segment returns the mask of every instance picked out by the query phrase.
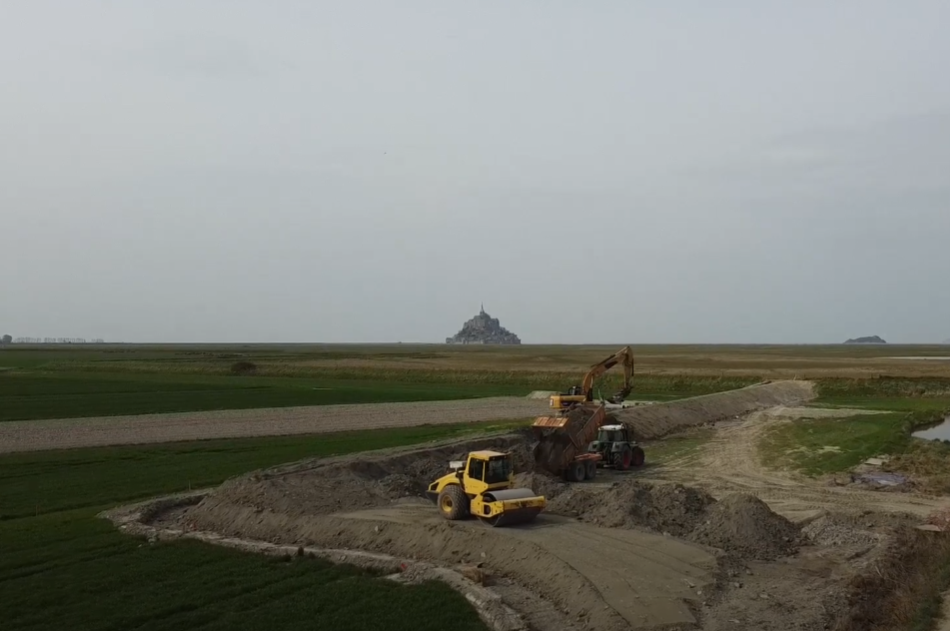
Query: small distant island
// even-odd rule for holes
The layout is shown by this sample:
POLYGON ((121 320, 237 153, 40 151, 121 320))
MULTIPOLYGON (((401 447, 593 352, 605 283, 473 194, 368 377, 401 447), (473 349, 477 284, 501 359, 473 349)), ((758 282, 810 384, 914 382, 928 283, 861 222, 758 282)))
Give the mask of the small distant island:
POLYGON ((849 339, 843 343, 845 344, 888 344, 885 340, 880 337, 875 335, 876 336, 868 336, 849 339))
POLYGON ((488 315, 482 306, 480 313, 464 323, 462 328, 455 336, 446 338, 446 344, 495 344, 516 345, 521 343, 519 337, 501 326, 499 320, 488 315))

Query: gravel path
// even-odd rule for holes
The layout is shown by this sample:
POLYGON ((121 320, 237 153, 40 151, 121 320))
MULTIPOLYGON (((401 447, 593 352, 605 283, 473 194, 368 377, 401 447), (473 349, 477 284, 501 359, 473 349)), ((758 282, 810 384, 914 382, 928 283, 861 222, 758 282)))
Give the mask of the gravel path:
POLYGON ((485 421, 532 417, 544 413, 548 402, 517 397, 497 397, 469 400, 402 403, 362 404, 255 409, 29 421, 15 421, 0 423, 0 453, 5 453, 113 445, 155 443, 204 439, 324 433, 348 430, 359 430, 485 421))

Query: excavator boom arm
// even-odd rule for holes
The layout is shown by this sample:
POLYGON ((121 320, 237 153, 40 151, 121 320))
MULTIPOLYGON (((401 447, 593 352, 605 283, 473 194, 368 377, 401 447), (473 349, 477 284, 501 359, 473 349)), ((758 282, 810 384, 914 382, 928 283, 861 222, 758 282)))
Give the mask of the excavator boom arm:
POLYGON ((594 381, 599 377, 618 364, 623 364, 624 376, 623 388, 614 398, 624 399, 632 389, 632 381, 634 374, 634 358, 632 350, 630 346, 626 346, 613 355, 593 365, 584 378, 582 384, 582 393, 590 400, 594 381))

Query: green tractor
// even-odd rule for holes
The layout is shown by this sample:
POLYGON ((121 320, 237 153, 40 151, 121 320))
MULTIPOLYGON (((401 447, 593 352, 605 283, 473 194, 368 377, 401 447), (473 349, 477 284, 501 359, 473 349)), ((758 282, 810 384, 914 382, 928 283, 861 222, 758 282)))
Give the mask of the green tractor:
POLYGON ((599 428, 596 440, 590 443, 588 449, 589 453, 599 453, 601 457, 599 464, 605 467, 612 467, 618 470, 625 471, 632 467, 639 467, 644 464, 645 456, 643 449, 633 439, 629 428, 621 424, 614 425, 604 425, 599 428))

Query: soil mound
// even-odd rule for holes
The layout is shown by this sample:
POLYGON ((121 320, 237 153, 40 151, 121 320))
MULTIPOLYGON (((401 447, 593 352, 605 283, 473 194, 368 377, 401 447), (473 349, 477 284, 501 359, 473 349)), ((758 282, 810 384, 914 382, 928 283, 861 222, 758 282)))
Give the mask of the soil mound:
POLYGON ((684 536, 693 530, 704 517, 707 507, 716 500, 702 490, 678 485, 656 485, 636 479, 615 484, 605 493, 594 493, 582 488, 572 488, 570 492, 558 497, 549 510, 575 516, 584 521, 601 526, 615 528, 641 528, 675 536, 684 536))
POLYGON ((738 558, 747 559, 770 560, 794 553, 798 548, 801 538, 799 530, 793 523, 771 511, 765 503, 750 495, 738 494, 727 496, 718 502, 705 491, 677 484, 655 484, 638 480, 615 483, 609 490, 599 493, 574 486, 556 496, 548 505, 548 512, 570 516, 595 525, 611 528, 644 529, 686 539, 723 550, 738 558))
POLYGON ((554 498, 562 494, 570 489, 570 485, 558 478, 543 472, 530 472, 526 473, 520 473, 515 475, 515 486, 521 488, 527 488, 533 490, 536 494, 544 496, 549 502, 554 498))
POLYGON ((691 540, 724 550, 741 557, 762 560, 771 560, 794 553, 798 547, 800 539, 800 530, 791 522, 770 510, 767 505, 756 497, 746 494, 732 494, 710 506, 704 522, 689 535, 691 540))

